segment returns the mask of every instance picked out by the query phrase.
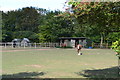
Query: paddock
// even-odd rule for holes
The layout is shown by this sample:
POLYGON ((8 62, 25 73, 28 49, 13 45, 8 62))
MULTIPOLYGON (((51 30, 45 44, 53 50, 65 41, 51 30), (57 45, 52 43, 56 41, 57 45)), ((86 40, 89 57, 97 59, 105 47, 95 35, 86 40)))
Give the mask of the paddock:
POLYGON ((117 69, 118 63, 118 59, 114 53, 115 53, 113 50, 109 49, 82 49, 82 51, 83 55, 77 55, 77 53, 76 49, 68 49, 50 48, 3 48, 2 51, 2 77, 5 78, 114 78, 118 77, 118 67, 117 69))

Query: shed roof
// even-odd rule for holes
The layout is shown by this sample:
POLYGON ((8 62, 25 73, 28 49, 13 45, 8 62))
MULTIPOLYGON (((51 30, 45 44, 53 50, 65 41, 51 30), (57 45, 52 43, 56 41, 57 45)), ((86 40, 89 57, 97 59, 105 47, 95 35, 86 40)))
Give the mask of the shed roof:
POLYGON ((59 39, 88 39, 85 37, 59 37, 59 39))

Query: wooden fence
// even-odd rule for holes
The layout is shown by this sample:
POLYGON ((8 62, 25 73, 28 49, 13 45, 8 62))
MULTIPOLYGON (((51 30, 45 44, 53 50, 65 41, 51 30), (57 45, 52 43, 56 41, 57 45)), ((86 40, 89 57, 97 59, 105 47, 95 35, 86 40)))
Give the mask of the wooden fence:
MULTIPOLYGON (((51 47, 56 48, 54 47, 58 47, 61 45, 58 43, 23 43, 25 44, 21 43, 16 43, 15 47, 18 48, 34 48, 47 47, 51 47)), ((95 43, 90 47, 95 48, 111 48, 111 44, 106 43, 105 45, 105 43, 101 45, 100 43, 95 43)), ((9 47, 14 48, 14 44, 12 42, 9 42, 5 43, 0 43, 0 47, 5 48, 9 47)))
POLYGON ((111 44, 105 43, 102 44, 102 45, 99 43, 95 43, 91 46, 94 48, 111 48, 111 44))
MULTIPOLYGON (((25 44, 21 43, 16 43, 15 46, 15 48, 29 48, 27 47, 32 48, 46 47, 55 47, 59 46, 59 43, 23 43, 25 44)), ((8 43, 0 43, 0 45, 2 48, 6 48, 9 47, 14 48, 14 44, 10 42, 6 42, 8 43)))

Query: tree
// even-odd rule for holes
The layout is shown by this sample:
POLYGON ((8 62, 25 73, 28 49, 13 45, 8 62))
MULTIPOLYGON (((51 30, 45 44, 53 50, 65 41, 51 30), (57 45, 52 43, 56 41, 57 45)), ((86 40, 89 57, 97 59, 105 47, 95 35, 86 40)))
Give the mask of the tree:
POLYGON ((38 42, 38 38, 37 33, 39 30, 38 31, 38 26, 40 25, 39 21, 42 17, 41 18, 42 14, 41 16, 42 13, 40 13, 40 10, 38 11, 39 10, 33 7, 25 7, 27 8, 18 9, 20 10, 11 11, 5 12, 7 13, 2 12, 2 21, 3 19, 2 28, 2 41, 6 42, 10 42, 15 38, 22 38, 26 37, 31 39, 31 41, 35 41, 38 42), (30 35, 28 37, 28 34, 32 34, 30 35))
POLYGON ((73 26, 72 22, 68 19, 64 19, 64 17, 57 17, 56 15, 60 14, 62 12, 58 11, 51 11, 47 13, 43 20, 43 24, 41 25, 39 25, 39 35, 38 33, 40 41, 43 42, 57 42, 60 36, 61 37, 71 37, 72 36, 74 31, 73 30, 73 26))
MULTIPOLYGON (((111 32, 119 32, 120 30, 120 26, 119 28, 120 24, 119 22, 120 20, 119 16, 120 14, 120 7, 119 9, 120 2, 68 2, 68 4, 72 6, 73 7, 71 7, 67 9, 67 14, 69 10, 69 14, 67 15, 71 16, 75 16, 78 21, 80 25, 84 25, 88 24, 87 27, 80 26, 80 28, 83 28, 84 34, 86 34, 85 31, 85 30, 89 31, 91 29, 95 29, 94 31, 92 30, 93 33, 99 33, 98 35, 102 36, 101 37, 101 47, 104 40, 105 41, 106 41, 108 33, 111 32), (72 9, 72 13, 71 11, 72 9)), ((91 35, 93 35, 92 33, 91 35)))
POLYGON ((13 32, 15 29, 15 13, 16 12, 12 11, 7 13, 2 12, 2 40, 3 42, 7 42, 12 41, 12 36, 13 32))
POLYGON ((30 7, 25 7, 27 8, 24 8, 18 11, 19 16, 18 14, 17 19, 18 23, 17 21, 16 26, 17 30, 24 31, 22 30, 26 31, 29 31, 38 32, 39 21, 39 17, 40 15, 36 9, 32 7, 28 8, 30 7))
POLYGON ((39 42, 37 33, 30 31, 17 31, 19 32, 14 32, 13 35, 13 39, 16 38, 20 39, 27 38, 32 42, 39 42))

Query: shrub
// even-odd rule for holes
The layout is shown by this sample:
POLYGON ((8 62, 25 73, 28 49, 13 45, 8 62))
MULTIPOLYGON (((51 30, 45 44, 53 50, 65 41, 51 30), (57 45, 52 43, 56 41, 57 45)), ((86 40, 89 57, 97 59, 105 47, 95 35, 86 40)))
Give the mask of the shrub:
POLYGON ((117 41, 112 43, 112 48, 116 53, 116 55, 120 57, 120 39, 117 41))

